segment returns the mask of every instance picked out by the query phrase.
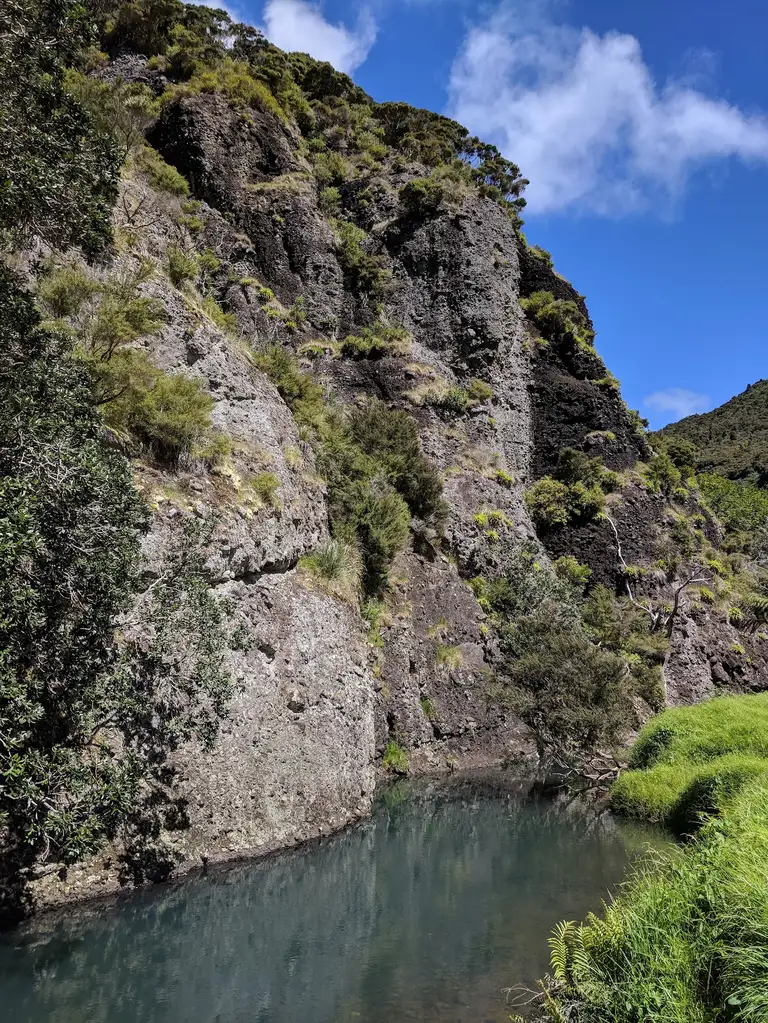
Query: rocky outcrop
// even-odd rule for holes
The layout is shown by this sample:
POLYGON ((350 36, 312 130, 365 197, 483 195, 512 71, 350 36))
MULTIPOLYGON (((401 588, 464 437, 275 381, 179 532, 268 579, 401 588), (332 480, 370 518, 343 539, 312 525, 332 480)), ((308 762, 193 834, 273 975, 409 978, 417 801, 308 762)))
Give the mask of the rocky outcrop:
MULTIPOLYGON (((396 742, 416 773, 511 761, 532 764, 536 743, 518 718, 496 698, 496 644, 468 579, 502 573, 508 552, 521 542, 543 543, 552 558, 569 553, 592 569, 594 582, 622 586, 612 529, 603 521, 536 535, 524 501, 528 484, 551 472, 563 447, 576 447, 623 471, 647 454, 647 446, 599 356, 589 347, 544 345, 522 313, 519 298, 543 289, 588 311, 581 296, 520 241, 507 211, 474 192, 416 215, 401 205, 398 190, 426 168, 385 158, 367 178, 346 181, 335 199, 362 231, 358 254, 379 270, 386 285, 375 299, 354 284, 337 228, 322 208, 298 130, 268 109, 239 110, 221 94, 184 95, 165 105, 148 138, 168 162, 185 174, 196 202, 193 229, 180 201, 157 196, 140 174, 126 179, 116 225, 131 242, 112 270, 149 258, 161 269, 178 238, 216 255, 208 293, 237 318, 237 332, 160 271, 141 287, 166 308, 164 329, 143 342, 155 365, 199 379, 214 401, 213 420, 234 442, 230 459, 214 473, 191 463, 175 471, 137 464, 137 477, 156 514, 146 551, 151 572, 169 539, 190 516, 214 523, 206 568, 212 588, 230 599, 252 642, 231 664, 241 686, 214 753, 183 749, 176 762, 190 827, 165 838, 180 867, 285 847, 338 828, 369 813, 377 760, 396 742), (443 475, 446 508, 442 534, 414 521, 412 546, 396 562, 379 636, 370 637, 357 607, 324 589, 302 566, 302 558, 330 539, 325 487, 293 416, 273 384, 255 368, 254 354, 276 343, 292 350, 343 405, 374 396, 409 412, 418 424, 423 449, 443 475), (339 358, 339 340, 379 319, 408 333, 408 349, 371 358, 339 358), (478 396, 457 412, 440 397, 475 385, 478 396), (274 497, 266 499, 252 483, 265 473, 274 481, 274 497)), ((667 682, 673 703, 709 695, 718 687, 754 686, 763 663, 756 647, 738 655, 734 630, 687 603, 675 637, 667 682)), ((665 528, 666 504, 641 487, 629 484, 610 506, 627 561, 651 569, 665 528)), ((72 871, 58 887, 58 899, 107 890, 116 883, 115 849, 98 861, 72 871)), ((121 58, 131 80, 154 82, 145 62, 121 58)))

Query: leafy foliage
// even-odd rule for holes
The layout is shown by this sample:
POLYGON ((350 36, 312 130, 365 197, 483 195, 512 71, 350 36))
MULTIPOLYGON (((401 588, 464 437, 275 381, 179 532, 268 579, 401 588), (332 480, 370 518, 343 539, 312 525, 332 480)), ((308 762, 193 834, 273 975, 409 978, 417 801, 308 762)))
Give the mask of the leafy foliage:
POLYGON ((575 302, 555 298, 550 292, 538 291, 520 301, 521 306, 531 321, 537 326, 545 340, 554 344, 582 348, 591 352, 595 334, 584 315, 575 302))
POLYGON ((397 553, 405 546, 409 533, 411 515, 439 524, 442 513, 442 480, 422 451, 415 422, 407 413, 391 410, 382 402, 372 400, 344 415, 326 396, 322 388, 312 376, 301 371, 294 358, 283 348, 276 346, 253 360, 272 380, 289 405, 299 425, 307 431, 316 451, 318 467, 328 481, 329 508, 335 537, 360 549, 363 565, 363 584, 366 595, 376 594, 386 586, 388 568, 397 553))
POLYGON ((142 803, 149 786, 168 794, 168 753, 188 738, 211 742, 217 721, 233 688, 224 666, 225 613, 207 590, 198 545, 186 537, 170 555, 166 573, 140 600, 136 617, 125 619, 139 585, 139 539, 146 525, 146 508, 131 483, 130 468, 121 456, 103 447, 87 374, 71 352, 68 334, 41 328, 31 300, 16 288, 7 271, 1 271, 2 349, 0 361, 0 471, 3 481, 0 491, 0 591, 0 871, 5 910, 11 911, 24 890, 25 872, 39 856, 69 863, 98 848, 105 838, 143 817, 142 803), (150 625, 150 636, 133 631, 140 620, 150 625), (115 641, 114 625, 123 616, 121 641, 115 641))
POLYGON ((109 238, 111 209, 116 195, 118 159, 114 140, 96 127, 90 113, 65 90, 63 68, 72 64, 78 51, 89 42, 89 29, 83 6, 73 0, 6 0, 0 32, 0 124, 0 231, 13 245, 34 233, 59 246, 78 245, 89 252, 103 247, 109 238))

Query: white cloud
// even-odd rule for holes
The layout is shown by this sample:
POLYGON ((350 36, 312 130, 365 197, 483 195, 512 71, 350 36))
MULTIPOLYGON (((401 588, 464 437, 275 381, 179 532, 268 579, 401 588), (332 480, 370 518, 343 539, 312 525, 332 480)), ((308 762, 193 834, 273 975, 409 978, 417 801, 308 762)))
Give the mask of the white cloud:
POLYGON ((354 27, 350 28, 342 24, 331 24, 324 17, 319 5, 303 0, 268 0, 263 11, 264 32, 271 41, 282 49, 306 52, 317 59, 329 62, 340 71, 350 74, 365 61, 377 37, 377 25, 371 12, 366 6, 360 10, 354 27))
POLYGON ((451 73, 449 113, 472 131, 496 143, 532 182, 526 194, 532 209, 539 212, 568 208, 611 215, 627 213, 679 197, 696 167, 729 157, 768 162, 768 118, 747 113, 722 99, 713 99, 692 85, 692 76, 658 85, 645 62, 637 38, 612 31, 604 35, 557 25, 546 16, 548 5, 519 6, 504 0, 493 15, 469 30, 451 73))
POLYGON ((695 414, 708 411, 712 406, 710 396, 682 388, 670 388, 665 390, 654 392, 643 399, 644 406, 651 408, 662 414, 672 414, 676 420, 695 414))

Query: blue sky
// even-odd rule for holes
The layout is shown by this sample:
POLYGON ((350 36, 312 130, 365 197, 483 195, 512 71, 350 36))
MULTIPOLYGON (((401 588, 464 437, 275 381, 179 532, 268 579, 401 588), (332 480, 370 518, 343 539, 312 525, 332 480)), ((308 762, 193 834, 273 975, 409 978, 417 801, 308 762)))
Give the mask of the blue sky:
POLYGON ((768 8, 763 0, 569 0, 369 0, 242 0, 233 12, 264 29, 280 47, 305 50, 349 73, 377 100, 402 100, 453 115, 475 133, 497 144, 531 180, 525 230, 529 240, 552 251, 556 267, 586 295, 598 333, 597 347, 621 382, 626 399, 657 427, 691 412, 709 410, 764 376, 766 264, 768 252, 768 80, 763 71, 768 8))

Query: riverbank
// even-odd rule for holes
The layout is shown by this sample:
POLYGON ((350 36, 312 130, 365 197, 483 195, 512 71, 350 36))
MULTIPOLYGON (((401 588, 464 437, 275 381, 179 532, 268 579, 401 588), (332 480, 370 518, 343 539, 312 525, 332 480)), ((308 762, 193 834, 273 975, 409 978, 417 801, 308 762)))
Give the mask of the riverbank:
POLYGON ((717 699, 701 706, 664 712, 642 731, 631 757, 632 770, 617 781, 612 795, 614 807, 637 818, 660 821, 687 839, 685 845, 635 876, 601 919, 592 915, 581 928, 571 924, 554 937, 552 963, 555 979, 549 1011, 553 1019, 588 1020, 593 1023, 700 1023, 723 1020, 764 1023, 768 1016, 768 758, 768 695, 717 699))

